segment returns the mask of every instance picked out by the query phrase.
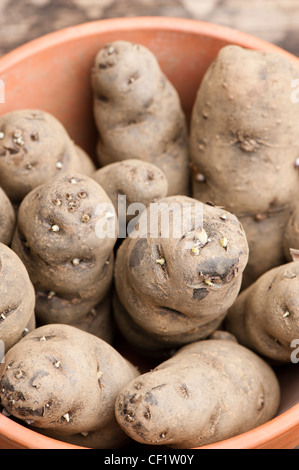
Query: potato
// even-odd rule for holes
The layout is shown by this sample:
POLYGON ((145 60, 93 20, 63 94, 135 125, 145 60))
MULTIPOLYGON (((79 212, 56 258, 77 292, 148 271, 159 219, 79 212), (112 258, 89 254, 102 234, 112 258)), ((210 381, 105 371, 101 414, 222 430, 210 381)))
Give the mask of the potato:
POLYGON ((115 329, 113 321, 112 310, 112 300, 110 292, 100 303, 90 310, 90 312, 83 317, 78 320, 71 323, 71 325, 96 336, 102 339, 108 343, 113 344, 115 337, 115 329))
POLYGON ((152 206, 142 213, 138 221, 139 233, 135 230, 126 238, 117 250, 114 275, 116 292, 114 303, 115 318, 122 332, 129 342, 151 354, 177 347, 192 341, 205 338, 218 328, 228 309, 235 300, 239 292, 242 279, 242 275, 248 259, 248 247, 246 237, 242 227, 237 218, 223 209, 204 204, 185 196, 173 196, 159 200, 156 207, 160 209, 155 218, 152 211, 152 206), (163 228, 169 222, 169 230, 163 228))
POLYGON ((35 296, 34 289, 24 265, 15 253, 8 247, 0 242, 0 278, 1 286, 0 309, 0 339, 4 344, 5 351, 8 351, 13 345, 17 343, 20 339, 27 331, 35 328, 35 315, 34 311, 35 303, 35 296))
POLYGON ((0 243, 8 245, 10 244, 14 231, 15 227, 16 217, 14 209, 9 199, 6 194, 0 186, 0 243))
POLYGON ((43 326, 30 333, 7 352, 0 376, 0 395, 1 403, 11 415, 21 420, 35 430, 54 438, 77 445, 104 449, 119 447, 127 443, 128 439, 116 422, 114 408, 116 398, 121 389, 138 375, 137 370, 108 343, 71 325, 53 324, 43 326))
POLYGON ((77 156, 77 163, 76 163, 78 170, 73 170, 87 176, 91 176, 95 171, 96 170, 96 166, 94 162, 91 159, 87 152, 77 145, 74 145, 75 147, 76 152, 77 156))
POLYGON ((285 257, 287 261, 292 261, 292 256, 291 251, 292 249, 299 250, 299 205, 297 204, 294 208, 287 222, 284 227, 283 242, 283 248, 285 257))
POLYGON ((163 73, 156 58, 149 49, 141 45, 123 41, 115 41, 108 44, 99 51, 95 59, 92 71, 92 85, 94 96, 94 116, 99 135, 97 153, 100 166, 127 159, 139 159, 156 165, 164 172, 168 180, 168 195, 181 194, 189 194, 189 169, 188 140, 186 120, 177 91, 163 73))
POLYGON ((226 331, 221 329, 217 329, 210 335, 208 339, 219 340, 223 340, 238 342, 235 336, 232 334, 226 331))
POLYGON ((299 308, 298 304, 299 294, 299 261, 285 264, 275 268, 265 273, 253 284, 243 291, 228 311, 225 321, 226 330, 232 333, 237 338, 238 342, 267 358, 277 362, 286 363, 291 362, 292 349, 291 344, 293 340, 299 338, 299 318, 298 314, 299 308))
POLYGON ((114 257, 113 250, 117 237, 117 227, 108 237, 104 231, 101 239, 101 229, 97 225, 102 221, 117 220, 113 205, 104 190, 91 177, 73 173, 56 177, 49 182, 34 189, 25 197, 20 206, 17 226, 11 246, 24 263, 36 290, 36 315, 40 323, 65 323, 70 324, 83 318, 108 294, 112 285, 114 257), (97 210, 104 205, 104 212, 97 210))
POLYGON ((154 370, 139 376, 122 389, 116 401, 116 419, 124 431, 133 439, 143 444, 168 446, 174 448, 192 448, 217 442, 250 430, 266 422, 276 414, 280 400, 279 382, 270 366, 252 351, 232 341, 211 339, 195 342, 182 348, 171 358, 157 366, 154 370))
MULTIPOLYGON (((151 202, 155 202, 159 199, 166 196, 168 191, 168 183, 165 175, 156 165, 135 159, 130 159, 113 163, 105 166, 97 170, 91 177, 102 186, 111 200, 117 212, 121 209, 127 214, 128 207, 136 203, 148 206, 151 202), (119 196, 125 197, 126 204, 122 205, 122 199, 119 200, 119 196)), ((133 218, 134 214, 129 214, 124 219, 127 223, 133 218)))
POLYGON ((291 208, 289 208, 266 213, 268 214, 258 214, 254 217, 250 216, 239 217, 245 232, 249 247, 249 259, 243 276, 242 289, 248 287, 260 277, 264 273, 269 270, 269 266, 279 266, 287 262, 286 253, 284 249, 283 241, 291 212, 291 208))
POLYGON ((223 206, 237 216, 243 225, 246 233, 248 224, 251 232, 249 238, 249 262, 244 274, 251 281, 278 264, 283 256, 282 239, 277 244, 277 232, 281 231, 282 216, 298 197, 298 170, 296 163, 298 156, 299 106, 292 105, 290 96, 291 82, 299 77, 299 70, 285 57, 279 54, 248 50, 234 45, 222 47, 215 60, 208 70, 199 88, 192 113, 190 135, 190 155, 193 171, 193 197, 203 201, 211 201, 216 205, 223 206), (256 224, 255 221, 270 217, 273 237, 269 235, 269 224, 256 224), (267 261, 264 257, 264 246, 268 246, 267 261))
POLYGON ((73 143, 63 125, 52 115, 42 110, 30 109, 23 109, 10 112, 0 116, 0 184, 12 201, 18 204, 34 188, 47 182, 52 178, 62 173, 76 172, 88 175, 95 171, 95 166, 85 152, 73 143))

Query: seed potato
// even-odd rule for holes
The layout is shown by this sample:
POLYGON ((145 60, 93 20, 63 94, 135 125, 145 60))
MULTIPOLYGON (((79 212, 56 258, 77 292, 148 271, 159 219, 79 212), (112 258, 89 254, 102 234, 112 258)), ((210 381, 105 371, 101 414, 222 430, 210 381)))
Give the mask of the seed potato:
POLYGON ((294 261, 275 268, 265 273, 239 295, 237 299, 228 311, 225 321, 225 328, 234 335, 240 343, 272 361, 283 363, 290 363, 292 350, 291 342, 299 337, 299 309, 298 305, 299 293, 299 261, 294 261))
POLYGON ((21 337, 29 331, 35 328, 35 295, 34 288, 31 282, 25 267, 17 255, 8 247, 0 242, 0 283, 1 287, 0 308, 0 339, 4 344, 5 351, 7 351, 15 344, 19 341, 21 337))
POLYGON ((116 422, 114 410, 115 401, 120 390, 138 375, 138 371, 111 346, 100 338, 69 325, 52 324, 39 327, 30 333, 9 350, 5 357, 5 362, 0 369, 0 398, 2 404, 8 412, 34 429, 56 439, 82 446, 108 449, 122 446, 128 442, 128 438, 116 422))
POLYGON ((186 119, 182 109, 178 93, 162 71, 156 58, 149 49, 141 45, 131 43, 127 41, 115 41, 105 45, 96 56, 92 72, 92 85, 94 97, 94 116, 99 135, 97 149, 98 161, 101 167, 117 161, 136 158, 143 161, 154 164, 164 172, 168 180, 168 195, 190 194, 188 143, 188 137, 186 119))
POLYGON ((0 186, 0 243, 4 244, 9 245, 13 236, 16 220, 16 216, 14 208, 12 204, 6 194, 0 186))
POLYGON ((24 263, 36 290, 36 313, 38 321, 42 324, 49 323, 65 323, 70 324, 83 318, 100 302, 106 297, 112 286, 114 257, 113 250, 117 237, 117 225, 110 237, 102 237, 97 224, 103 220, 107 223, 107 214, 111 214, 114 220, 118 220, 112 203, 103 189, 90 177, 75 173, 59 176, 31 191, 23 200, 19 210, 17 227, 12 242, 12 247, 24 263), (104 211, 97 212, 99 207, 103 207, 104 211))
POLYGON ((199 87, 192 113, 190 135, 190 155, 193 172, 193 197, 203 201, 210 201, 235 214, 241 222, 248 237, 249 249, 249 261, 244 273, 243 286, 247 287, 263 273, 285 261, 283 246, 284 229, 292 206, 298 198, 298 168, 296 164, 298 157, 299 107, 291 103, 291 84, 299 75, 299 71, 292 62, 281 54, 249 50, 235 45, 229 45, 222 48, 206 73, 199 87), (265 245, 269 246, 265 254, 265 245))
POLYGON ((133 233, 125 239, 118 249, 116 257, 114 276, 116 293, 114 301, 114 308, 116 320, 125 337, 133 344, 152 354, 207 337, 218 328, 228 309, 235 300, 239 292, 242 280, 242 275, 248 259, 248 247, 244 230, 236 217, 220 208, 205 204, 185 196, 174 196, 158 200, 161 218, 151 216, 149 208, 142 213, 138 221, 139 227, 138 237, 133 233), (165 236, 162 225, 169 220, 169 236, 165 236))
POLYGON ((157 366, 154 370, 139 376, 122 389, 116 401, 115 409, 117 421, 125 432, 133 439, 142 444, 184 449, 197 447, 227 439, 252 429, 266 422, 275 415, 280 401, 280 391, 277 379, 269 365, 253 352, 233 341, 209 339, 192 343, 178 350, 171 358, 157 366))
POLYGON ((0 116, 0 184, 12 202, 18 204, 34 188, 49 181, 52 177, 70 172, 76 172, 89 175, 95 171, 95 167, 92 161, 84 151, 74 144, 61 122, 52 115, 42 110, 34 109, 23 109, 10 112, 0 116))

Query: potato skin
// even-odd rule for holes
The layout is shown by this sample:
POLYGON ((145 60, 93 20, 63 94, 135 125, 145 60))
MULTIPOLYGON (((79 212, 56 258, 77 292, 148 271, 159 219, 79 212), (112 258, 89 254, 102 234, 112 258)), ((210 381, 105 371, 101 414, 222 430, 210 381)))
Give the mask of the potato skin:
POLYGON ((17 226, 12 243, 12 248, 24 262, 36 291, 36 314, 40 323, 65 323, 70 324, 81 319, 107 295, 110 290, 113 278, 114 255, 113 250, 117 237, 117 218, 111 201, 103 189, 90 177, 75 173, 55 177, 49 183, 37 187, 24 198, 19 209, 17 226), (115 231, 111 237, 99 238, 97 231, 97 224, 105 215, 96 211, 100 204, 105 205, 116 221, 115 231))
POLYGON ((0 186, 0 243, 7 245, 9 245, 11 241, 14 232, 16 220, 16 217, 14 209, 8 197, 0 186))
POLYGON ((231 45, 221 49, 216 59, 209 69, 199 89, 193 111, 190 141, 190 154, 192 162, 206 178, 205 182, 197 182, 195 173, 193 179, 195 196, 225 207, 235 213, 256 214, 266 212, 271 208, 284 207, 298 194, 298 171, 295 166, 297 155, 297 137, 299 129, 298 118, 299 114, 298 107, 290 105, 290 84, 298 75, 298 69, 286 58, 278 54, 254 51, 231 45))
POLYGON ((127 159, 139 159, 156 165, 164 172, 168 180, 168 195, 190 193, 188 143, 186 119, 182 110, 178 93, 162 71, 157 60, 150 50, 143 46, 125 41, 115 41, 108 44, 99 51, 95 59, 92 71, 92 85, 94 96, 94 115, 99 135, 97 151, 100 166, 127 159))
POLYGON ((217 330, 216 330, 210 335, 208 339, 218 340, 222 340, 231 341, 238 343, 238 342, 235 336, 227 331, 219 329, 217 330))
POLYGON ((63 125, 51 114, 39 109, 23 109, 10 112, 0 116, 0 129, 4 136, 0 141, 0 184, 3 188, 12 202, 19 204, 24 197, 34 188, 49 181, 57 175, 69 172, 77 172, 88 175, 95 171, 95 165, 84 151, 74 144, 63 125))
POLYGON ((299 250, 299 205, 296 204, 284 228, 283 241, 283 248, 285 257, 287 261, 292 261, 292 255, 290 251, 292 249, 299 250))
MULTIPOLYGON (((223 210, 184 196, 174 196, 158 200, 161 209, 161 220, 169 219, 169 237, 163 237, 159 220, 156 225, 154 220, 140 232, 138 237, 129 236, 123 242, 117 251, 114 274, 116 293, 114 304, 115 317, 120 328, 129 341, 150 354, 156 354, 158 350, 169 349, 206 337, 218 328, 226 313, 227 308, 233 303, 239 292, 243 273, 248 257, 248 246, 244 231, 237 218, 233 215, 223 210), (181 228, 180 223, 184 205, 191 207, 190 217, 185 217, 181 228), (194 226, 199 222, 195 217, 195 207, 202 209, 203 217, 202 225, 194 226), (201 245, 198 237, 205 233, 206 241, 201 245), (225 239, 229 241, 226 247, 220 245, 225 239), (179 226, 178 239, 173 235, 179 226), (157 227, 157 236, 153 233, 157 227), (197 253, 191 250, 199 248, 197 253)), ((141 214, 138 223, 142 226, 145 219, 150 220, 150 208, 141 214)))
POLYGON ((112 299, 110 291, 109 294, 98 304, 94 307, 83 317, 76 321, 70 324, 84 331, 94 335, 102 339, 108 343, 113 344, 115 337, 115 328, 113 320, 112 307, 112 299))
POLYGON ((265 273, 253 284, 243 291, 229 310, 225 319, 225 328, 234 335, 240 343, 261 355, 276 362, 285 363, 291 362, 291 355, 292 351, 291 342, 299 337, 299 309, 298 305, 299 293, 299 262, 295 261, 275 268, 265 273))
POLYGON ((250 216, 239 217, 245 232, 249 247, 249 259, 243 275, 242 290, 249 286, 259 278, 264 273, 274 266, 279 266, 283 264, 287 261, 286 252, 283 242, 290 217, 291 211, 290 205, 289 207, 279 210, 262 214, 258 214, 254 217, 250 216))
POLYGON ((221 49, 216 59, 208 70, 199 88, 192 114, 190 134, 190 156, 193 169, 193 197, 222 206, 236 215, 242 223, 246 232, 249 225, 249 262, 244 274, 244 279, 248 276, 247 285, 268 270, 278 265, 283 257, 283 248, 281 228, 283 213, 287 216, 288 209, 298 197, 298 169, 295 164, 298 155, 299 107, 290 103, 290 85, 295 78, 299 76, 299 70, 286 58, 278 54, 248 50, 232 44, 221 49), (254 222, 270 218, 275 239, 269 238, 269 223, 259 224, 254 222), (264 259, 264 244, 269 246, 267 259, 264 259), (280 243, 277 243, 277 232, 280 232, 280 243), (260 251, 256 248, 260 243, 260 251))
MULTIPOLYGON (((166 176, 157 166, 150 163, 135 159, 126 160, 106 165, 95 172, 92 177, 96 182, 102 186, 111 200, 117 213, 119 209, 119 196, 126 196, 126 211, 131 204, 138 203, 147 206, 152 202, 156 202, 159 199, 166 196, 168 191, 168 184, 166 176)), ((126 219, 128 221, 132 219, 133 215, 128 215, 126 219)))
MULTIPOLYGON (((96 170, 96 166, 95 164, 85 150, 78 146, 79 145, 74 144, 75 149, 76 153, 76 159, 74 159, 73 171, 80 173, 87 176, 91 176, 95 171, 96 170)), ((68 169, 69 173, 70 169, 68 169)), ((67 172, 66 169, 65 172, 67 172)))
POLYGON ((120 390, 138 375, 137 370, 110 345, 95 336, 68 325, 54 324, 42 326, 30 333, 5 355, 5 362, 0 373, 0 397, 2 405, 14 416, 22 420, 39 432, 60 440, 80 445, 98 448, 112 448, 124 445, 129 440, 116 423, 114 411, 115 400, 120 390))
POLYGON ((205 340, 190 344, 180 349, 173 357, 162 363, 152 371, 138 377, 125 387, 118 396, 115 407, 117 421, 125 432, 133 439, 143 444, 168 446, 174 448, 194 448, 220 441, 249 430, 266 422, 275 415, 280 401, 280 393, 278 381, 273 371, 267 363, 251 351, 232 341, 222 340, 205 340))
POLYGON ((35 304, 35 295, 34 288, 29 278, 27 271, 25 267, 17 255, 8 247, 0 242, 0 276, 1 288, 0 311, 0 340, 4 342, 5 351, 8 351, 13 345, 17 343, 27 330, 35 329, 35 314, 34 310, 35 304))

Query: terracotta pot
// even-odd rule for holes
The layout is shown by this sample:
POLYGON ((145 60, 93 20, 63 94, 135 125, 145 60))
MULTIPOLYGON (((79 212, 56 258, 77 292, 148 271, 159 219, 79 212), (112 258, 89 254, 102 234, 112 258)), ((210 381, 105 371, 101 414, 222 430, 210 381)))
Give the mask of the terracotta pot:
MULTIPOLYGON (((93 156, 94 154, 96 135, 92 112, 92 99, 90 83, 90 71, 96 52, 109 41, 121 39, 143 44, 153 51, 165 72, 180 94, 184 110, 189 118, 197 89, 206 70, 220 48, 228 44, 235 44, 251 49, 278 52, 288 57, 299 67, 299 59, 271 44, 241 32, 220 26, 187 19, 160 17, 140 17, 96 21, 66 29, 47 35, 22 46, 0 59, 0 79, 5 83, 5 103, 0 103, 0 113, 23 108, 40 108, 52 113, 63 122, 73 139, 93 156)), ((263 425, 239 436, 205 447, 214 449, 293 448, 299 444, 299 382, 298 365, 293 364, 278 368, 282 391, 281 406, 277 417, 263 425)), ((76 447, 43 436, 16 423, 7 417, 0 415, 0 448, 70 449, 76 447)))

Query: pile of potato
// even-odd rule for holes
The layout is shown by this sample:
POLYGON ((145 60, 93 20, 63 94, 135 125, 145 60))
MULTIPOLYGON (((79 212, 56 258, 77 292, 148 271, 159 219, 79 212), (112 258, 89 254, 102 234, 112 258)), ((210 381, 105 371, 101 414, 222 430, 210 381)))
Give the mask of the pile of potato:
POLYGON ((279 55, 246 50, 234 45, 223 47, 203 78, 196 97, 189 129, 177 91, 163 73, 155 56, 144 46, 119 40, 106 45, 98 52, 90 75, 94 101, 93 111, 98 134, 95 162, 73 141, 57 118, 40 109, 15 110, 0 117, 0 338, 7 352, 0 366, 0 405, 4 414, 49 437, 88 448, 119 448, 133 443, 178 448, 193 448, 227 439, 265 423, 276 415, 280 402, 280 387, 273 365, 291 362, 292 341, 299 337, 299 260, 294 254, 299 249, 298 164, 299 107, 290 103, 290 83, 299 73, 287 59, 279 55), (154 364, 151 370, 145 370, 141 362, 154 364), (156 219, 152 208, 159 207, 156 219))

